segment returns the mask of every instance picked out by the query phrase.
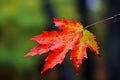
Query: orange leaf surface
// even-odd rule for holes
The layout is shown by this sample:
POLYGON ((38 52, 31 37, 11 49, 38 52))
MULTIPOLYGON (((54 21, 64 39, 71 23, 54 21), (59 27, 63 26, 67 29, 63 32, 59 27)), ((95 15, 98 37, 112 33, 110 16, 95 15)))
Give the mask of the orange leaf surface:
POLYGON ((31 39, 39 43, 39 45, 30 50, 30 52, 23 57, 25 57, 39 55, 43 54, 49 51, 50 51, 49 55, 48 56, 45 60, 46 62, 44 66, 44 69, 40 72, 43 73, 47 70, 51 68, 52 68, 58 64, 61 64, 63 61, 66 55, 69 50, 73 50, 72 51, 70 58, 73 62, 74 66, 76 70, 76 72, 78 72, 79 66, 83 61, 84 58, 87 58, 86 48, 90 48, 90 50, 94 52, 97 55, 99 55, 99 47, 96 41, 94 34, 93 34, 87 30, 83 28, 82 24, 79 22, 77 22, 73 20, 71 22, 66 20, 67 19, 61 20, 54 18, 54 22, 56 27, 58 27, 59 31, 54 31, 54 30, 49 32, 47 31, 44 32, 40 35, 36 36, 33 38, 31 39))

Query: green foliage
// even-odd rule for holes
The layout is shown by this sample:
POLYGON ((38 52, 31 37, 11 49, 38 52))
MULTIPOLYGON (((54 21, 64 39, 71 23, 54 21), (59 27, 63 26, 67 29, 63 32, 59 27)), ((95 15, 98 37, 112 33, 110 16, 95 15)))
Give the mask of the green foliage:
POLYGON ((36 34, 40 33, 40 31, 47 27, 43 27, 46 26, 46 22, 48 21, 44 10, 42 1, 38 0, 0 0, 0 54, 0 64, 4 64, 3 66, 7 64, 12 65, 14 68, 19 69, 29 69, 29 67, 34 66, 32 65, 36 63, 37 58, 35 58, 31 60, 31 58, 27 59, 23 59, 22 56, 35 44, 30 42, 28 39, 36 34))
POLYGON ((19 0, 21 1, 15 0, 4 0, 0 1, 0 23, 8 23, 6 24, 11 23, 15 23, 21 27, 24 26, 24 27, 37 26, 41 24, 41 23, 45 24, 46 17, 44 9, 41 7, 43 7, 42 3, 43 4, 41 0, 41 2, 38 0, 19 0))

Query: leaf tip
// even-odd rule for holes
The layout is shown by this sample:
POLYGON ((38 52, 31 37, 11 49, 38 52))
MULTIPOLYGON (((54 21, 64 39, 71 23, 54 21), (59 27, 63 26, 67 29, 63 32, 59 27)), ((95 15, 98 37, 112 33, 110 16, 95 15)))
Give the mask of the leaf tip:
POLYGON ((23 58, 25 58, 29 56, 27 54, 22 57, 23 58))
POLYGON ((54 18, 53 17, 53 21, 58 21, 60 19, 54 18))
POLYGON ((44 72, 43 69, 40 73, 41 74, 45 73, 44 72))
POLYGON ((21 58, 26 58, 28 56, 24 56, 21 58))
POLYGON ((104 57, 100 54, 96 55, 101 58, 102 60, 103 58, 104 57))
POLYGON ((40 72, 42 74, 46 71, 48 70, 45 68, 40 72))

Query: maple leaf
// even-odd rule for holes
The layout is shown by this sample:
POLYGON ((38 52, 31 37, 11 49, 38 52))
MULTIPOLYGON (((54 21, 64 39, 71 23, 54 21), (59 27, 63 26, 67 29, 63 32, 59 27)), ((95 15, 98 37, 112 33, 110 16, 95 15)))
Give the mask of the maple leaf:
POLYGON ((73 20, 71 22, 66 20, 67 19, 61 20, 54 18, 54 20, 55 26, 60 30, 58 31, 54 31, 54 30, 49 32, 47 31, 44 32, 40 35, 36 36, 33 38, 31 39, 39 43, 39 45, 30 50, 30 52, 23 57, 25 57, 39 55, 43 54, 47 52, 50 52, 48 56, 45 60, 46 62, 44 66, 44 69, 40 72, 42 73, 49 69, 54 67, 55 65, 60 64, 62 63, 66 55, 69 50, 72 50, 70 58, 73 62, 74 66, 76 70, 77 73, 78 71, 78 69, 80 65, 83 61, 84 58, 87 58, 86 48, 88 48, 92 51, 97 55, 99 55, 99 47, 94 35, 95 34, 93 34, 84 28, 83 27, 81 23, 79 22, 77 22, 73 20))

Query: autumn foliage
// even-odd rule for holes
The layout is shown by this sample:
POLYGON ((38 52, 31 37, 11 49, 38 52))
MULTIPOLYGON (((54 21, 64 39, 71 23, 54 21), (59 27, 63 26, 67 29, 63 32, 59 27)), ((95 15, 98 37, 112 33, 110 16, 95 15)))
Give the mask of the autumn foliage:
POLYGON ((44 66, 44 69, 40 72, 43 73, 47 70, 54 67, 55 66, 62 63, 66 55, 69 50, 72 50, 70 57, 70 60, 72 60, 75 68, 77 73, 79 68, 79 67, 81 63, 82 63, 84 58, 87 58, 87 53, 86 49, 88 48, 97 55, 99 55, 99 47, 97 42, 96 41, 94 34, 93 34, 84 28, 80 22, 77 22, 73 20, 71 21, 67 21, 66 19, 62 20, 61 20, 54 18, 54 22, 55 26, 60 30, 58 31, 53 30, 49 32, 47 31, 45 31, 41 34, 30 39, 35 41, 40 45, 38 45, 32 49, 31 49, 29 53, 24 56, 25 57, 39 55, 49 52, 49 54, 45 60, 46 62, 44 66))

